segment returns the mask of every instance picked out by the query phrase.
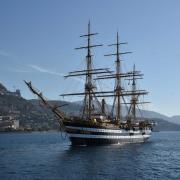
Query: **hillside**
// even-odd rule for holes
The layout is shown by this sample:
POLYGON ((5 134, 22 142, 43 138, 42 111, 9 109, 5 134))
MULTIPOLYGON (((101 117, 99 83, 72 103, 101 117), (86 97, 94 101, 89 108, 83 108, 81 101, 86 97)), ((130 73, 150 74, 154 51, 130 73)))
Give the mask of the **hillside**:
POLYGON ((171 121, 175 123, 180 124, 180 116, 176 115, 177 116, 172 116, 171 119, 171 121))
POLYGON ((4 85, 0 83, 0 92, 7 92, 8 91, 4 85))
POLYGON ((172 123, 162 119, 155 118, 151 119, 157 123, 155 127, 152 129, 155 131, 180 131, 180 125, 178 124, 172 123))
POLYGON ((54 115, 50 112, 48 111, 44 108, 38 108, 35 106, 29 101, 25 99, 20 96, 17 96, 17 94, 13 92, 8 91, 1 83, 0 85, 0 116, 3 115, 9 115, 14 116, 19 120, 21 128, 38 130, 39 129, 51 129, 58 128, 58 124, 56 120, 54 119, 54 115))

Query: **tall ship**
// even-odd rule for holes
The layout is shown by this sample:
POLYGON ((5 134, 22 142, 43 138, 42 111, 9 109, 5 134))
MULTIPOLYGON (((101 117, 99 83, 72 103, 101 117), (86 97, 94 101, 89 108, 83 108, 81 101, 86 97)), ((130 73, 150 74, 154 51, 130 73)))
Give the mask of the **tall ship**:
POLYGON ((85 49, 87 52, 85 63, 86 68, 82 70, 78 70, 70 72, 64 78, 85 76, 84 87, 84 92, 74 92, 66 94, 62 94, 61 96, 83 96, 82 107, 80 114, 75 116, 69 116, 62 112, 61 107, 50 103, 43 95, 40 91, 33 87, 32 83, 25 81, 26 84, 29 88, 42 102, 48 108, 56 115, 60 126, 67 134, 70 140, 72 145, 94 145, 113 144, 136 143, 145 142, 150 138, 153 124, 145 118, 139 116, 137 112, 139 109, 139 104, 149 103, 148 102, 140 101, 140 96, 148 95, 148 91, 137 89, 137 80, 142 78, 143 74, 135 69, 135 64, 132 71, 122 73, 121 56, 132 52, 120 52, 120 46, 128 43, 120 42, 118 32, 116 36, 116 42, 108 46, 115 46, 116 51, 114 53, 105 55, 106 56, 115 56, 115 66, 114 70, 107 68, 94 68, 93 61, 92 48, 103 46, 100 44, 92 44, 92 37, 99 33, 92 33, 90 27, 90 23, 89 21, 87 34, 79 36, 87 39, 87 45, 75 49, 85 49), (114 86, 112 89, 104 90, 97 88, 97 82, 104 81, 108 83, 109 79, 114 82, 114 86), (129 83, 129 87, 125 88, 122 84, 127 80, 129 83), (107 105, 108 99, 114 100, 112 106, 107 105), (124 107, 126 107, 127 114, 125 116, 122 111, 124 107))

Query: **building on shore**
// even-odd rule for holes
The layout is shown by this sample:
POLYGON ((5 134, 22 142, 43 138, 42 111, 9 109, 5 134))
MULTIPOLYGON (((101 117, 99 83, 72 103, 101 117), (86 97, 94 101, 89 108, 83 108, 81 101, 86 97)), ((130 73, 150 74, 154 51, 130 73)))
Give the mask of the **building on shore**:
POLYGON ((7 116, 0 116, 0 131, 11 130, 18 130, 19 128, 19 120, 16 119, 15 116, 9 115, 7 116))
POLYGON ((17 90, 10 92, 12 91, 7 90, 6 87, 4 87, 0 82, 0 95, 9 95, 19 97, 21 97, 21 93, 19 89, 15 89, 17 90))

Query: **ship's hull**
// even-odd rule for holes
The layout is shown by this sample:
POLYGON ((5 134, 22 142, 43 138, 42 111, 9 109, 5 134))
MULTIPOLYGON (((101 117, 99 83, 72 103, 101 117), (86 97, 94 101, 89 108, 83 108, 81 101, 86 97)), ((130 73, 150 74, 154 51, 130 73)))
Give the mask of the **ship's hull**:
POLYGON ((151 135, 151 130, 149 129, 144 130, 140 131, 141 130, 137 130, 131 131, 133 130, 127 130, 121 129, 117 130, 106 128, 107 129, 100 128, 84 127, 70 126, 66 126, 66 131, 73 146, 74 145, 97 145, 116 144, 135 143, 137 143, 146 142, 149 138, 151 135))

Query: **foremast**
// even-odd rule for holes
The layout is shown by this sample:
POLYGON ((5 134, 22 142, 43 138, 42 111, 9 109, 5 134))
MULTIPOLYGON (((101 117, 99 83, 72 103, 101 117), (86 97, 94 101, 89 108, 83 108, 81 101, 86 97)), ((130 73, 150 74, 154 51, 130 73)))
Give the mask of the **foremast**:
MULTIPOLYGON (((63 96, 84 95, 83 107, 82 118, 87 120, 91 120, 92 119, 93 109, 94 111, 93 99, 96 99, 97 101, 96 94, 100 94, 103 92, 95 92, 96 87, 94 83, 93 85, 93 75, 101 74, 105 74, 109 73, 108 68, 104 68, 94 69, 92 65, 92 56, 91 49, 97 47, 102 46, 102 44, 96 44, 98 45, 91 44, 91 37, 98 34, 99 33, 92 33, 91 30, 90 25, 90 21, 88 24, 88 30, 87 34, 82 35, 79 37, 83 37, 87 38, 87 46, 85 46, 77 48, 75 49, 87 49, 86 62, 86 68, 85 70, 75 71, 71 72, 67 75, 64 77, 81 76, 85 76, 86 80, 85 81, 84 92, 80 93, 76 93, 64 94, 60 95, 63 96)), ((99 104, 100 106, 100 103, 99 104)))
POLYGON ((88 33, 84 35, 83 35, 79 37, 87 37, 88 44, 87 47, 83 47, 77 48, 75 49, 82 49, 86 48, 87 50, 86 62, 87 66, 87 72, 86 76, 85 91, 84 103, 83 110, 83 117, 84 115, 87 119, 91 119, 92 111, 93 92, 93 91, 95 88, 95 86, 93 86, 92 79, 92 61, 91 48, 99 46, 103 46, 101 45, 91 45, 91 36, 96 35, 98 34, 96 33, 91 33, 90 24, 90 22, 89 21, 88 28, 88 33))

